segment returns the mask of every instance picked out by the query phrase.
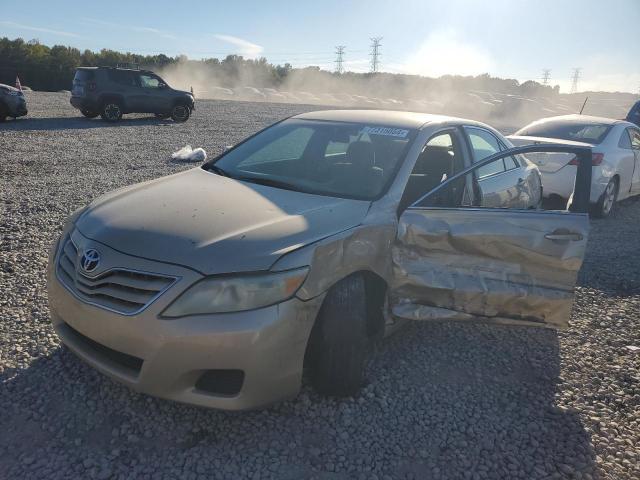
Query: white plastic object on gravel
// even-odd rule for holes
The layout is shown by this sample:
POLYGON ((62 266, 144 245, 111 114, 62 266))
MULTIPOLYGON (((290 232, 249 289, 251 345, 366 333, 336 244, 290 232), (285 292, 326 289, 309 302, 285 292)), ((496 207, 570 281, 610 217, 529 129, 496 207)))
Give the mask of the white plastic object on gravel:
POLYGON ((172 154, 171 157, 174 160, 189 162, 202 162, 206 160, 207 156, 206 151, 202 148, 198 148, 194 149, 189 145, 185 145, 184 147, 177 151, 172 154))

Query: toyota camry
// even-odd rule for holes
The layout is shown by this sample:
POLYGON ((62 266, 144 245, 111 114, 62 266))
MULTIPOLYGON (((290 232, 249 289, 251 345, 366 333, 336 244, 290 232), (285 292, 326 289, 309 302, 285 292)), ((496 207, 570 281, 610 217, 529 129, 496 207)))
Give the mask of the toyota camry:
POLYGON ((105 194, 72 214, 50 253, 48 284, 52 323, 64 344, 91 366, 134 389, 173 400, 222 409, 251 409, 297 395, 305 370, 314 388, 325 395, 355 395, 362 384, 367 347, 399 321, 457 320, 563 328, 568 321, 576 278, 587 242, 591 150, 581 145, 531 145, 516 148, 495 129, 475 121, 417 113, 382 111, 336 110, 301 114, 279 122, 246 139, 200 167, 105 194), (541 186, 539 171, 522 154, 541 151, 570 152, 580 159, 571 211, 540 211, 541 186))

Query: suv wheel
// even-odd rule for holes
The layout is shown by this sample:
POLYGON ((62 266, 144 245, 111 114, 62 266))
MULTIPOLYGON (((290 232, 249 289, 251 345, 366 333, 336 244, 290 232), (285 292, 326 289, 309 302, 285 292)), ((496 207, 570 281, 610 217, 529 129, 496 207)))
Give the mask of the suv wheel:
POLYGON ((189 118, 191 113, 190 109, 187 105, 183 104, 178 104, 173 107, 171 113, 171 117, 174 121, 179 122, 185 122, 189 118))
POLYGON ((95 112, 91 110, 86 109, 82 109, 81 111, 82 115, 88 118, 94 118, 98 116, 100 114, 97 112, 95 112))
POLYGON ((322 305, 311 334, 308 353, 310 376, 313 387, 321 394, 341 397, 355 395, 362 387, 364 372, 364 364, 369 343, 367 331, 367 308, 364 276, 355 274, 342 280, 330 289, 322 305))
POLYGON ((108 101, 103 104, 102 110, 100 114, 102 119, 107 121, 114 122, 119 121, 122 116, 122 110, 120 104, 115 101, 108 101))

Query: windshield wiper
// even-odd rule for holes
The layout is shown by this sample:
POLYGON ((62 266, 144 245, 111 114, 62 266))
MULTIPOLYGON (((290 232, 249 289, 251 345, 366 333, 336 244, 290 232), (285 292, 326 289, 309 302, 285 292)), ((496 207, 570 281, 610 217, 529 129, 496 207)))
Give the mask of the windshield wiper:
POLYGON ((257 177, 249 176, 238 176, 234 177, 237 180, 244 181, 288 190, 297 191, 301 191, 298 187, 292 184, 282 181, 270 178, 257 177))
POLYGON ((230 177, 230 176, 226 171, 219 167, 214 164, 207 166, 207 170, 211 171, 221 176, 230 177))

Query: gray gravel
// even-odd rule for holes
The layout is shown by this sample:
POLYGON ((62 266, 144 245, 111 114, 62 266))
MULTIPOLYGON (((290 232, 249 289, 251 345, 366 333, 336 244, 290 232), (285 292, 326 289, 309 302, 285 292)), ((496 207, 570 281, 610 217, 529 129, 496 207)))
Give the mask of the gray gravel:
POLYGON ((359 397, 341 401, 320 398, 306 385, 298 398, 263 411, 230 413, 194 408, 135 393, 92 370, 61 347, 49 323, 45 279, 47 251, 68 213, 105 191, 190 167, 169 161, 170 153, 187 144, 204 147, 210 155, 272 121, 313 107, 289 105, 201 101, 193 118, 183 125, 137 116, 114 126, 77 117, 64 94, 29 93, 30 116, 0 126, 0 157, 2 206, 0 268, 0 478, 154 478, 282 478, 286 479, 491 478, 640 478, 640 352, 626 348, 640 345, 640 201, 630 200, 620 207, 616 218, 593 222, 587 258, 582 273, 570 329, 559 334, 542 329, 460 324, 414 324, 380 343, 367 369, 368 385, 359 397))

